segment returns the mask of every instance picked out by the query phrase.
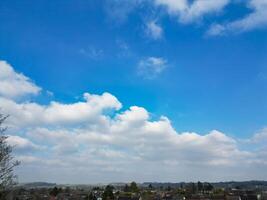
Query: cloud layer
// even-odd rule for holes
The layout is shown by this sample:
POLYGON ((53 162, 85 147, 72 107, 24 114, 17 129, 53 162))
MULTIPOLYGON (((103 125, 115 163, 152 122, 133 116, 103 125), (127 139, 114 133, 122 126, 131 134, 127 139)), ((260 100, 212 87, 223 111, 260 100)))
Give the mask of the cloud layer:
MULTIPOLYGON (((8 132, 10 144, 15 146, 16 157, 21 160, 22 164, 18 169, 20 181, 44 181, 76 183, 82 183, 124 181, 134 180, 139 181, 182 181, 203 180, 262 179, 267 178, 266 167, 267 163, 266 148, 266 143, 258 142, 267 137, 265 128, 246 142, 246 146, 250 145, 250 148, 242 149, 242 142, 217 130, 212 130, 205 134, 201 134, 193 132, 177 132, 172 125, 170 120, 165 116, 161 116, 157 119, 151 119, 151 114, 144 108, 135 105, 122 110, 122 103, 110 93, 96 94, 83 93, 83 100, 67 104, 59 102, 51 102, 47 105, 43 105, 37 102, 19 101, 1 92, 0 106, 5 114, 11 114, 7 121, 9 128, 8 132)), ((9 66, 12 72, 7 75, 6 80, 12 80, 7 76, 24 77, 25 84, 33 84, 28 77, 17 73, 5 62, 1 62, 9 66)), ((157 59, 150 62, 161 65, 162 61, 157 59)), ((0 74, 3 74, 5 68, 0 68, 0 74)), ((23 95, 32 94, 28 92, 23 95)))

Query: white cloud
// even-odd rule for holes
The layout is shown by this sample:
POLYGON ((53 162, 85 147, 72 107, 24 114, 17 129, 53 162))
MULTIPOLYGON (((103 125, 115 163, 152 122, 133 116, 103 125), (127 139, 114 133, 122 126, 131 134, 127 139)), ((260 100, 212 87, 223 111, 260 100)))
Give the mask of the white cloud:
POLYGON ((217 1, 211 0, 195 0, 191 2, 188 0, 155 0, 155 4, 159 6, 163 6, 167 8, 169 14, 172 15, 178 16, 180 22, 183 23, 190 23, 200 19, 204 16, 210 14, 218 13, 218 12, 223 10, 224 7, 230 3, 230 0, 215 0, 217 1))
POLYGON ((213 24, 213 26, 212 24, 207 32, 207 35, 210 36, 216 36, 223 35, 225 34, 225 30, 226 30, 225 26, 218 24, 213 24))
POLYGON ((167 65, 167 60, 163 59, 165 58, 157 57, 147 57, 149 58, 142 59, 138 64, 138 74, 146 79, 153 79, 157 77, 159 75, 166 69, 167 65))
POLYGON ((188 4, 187 0, 179 0, 181 1, 173 0, 155 0, 155 4, 158 5, 166 6, 170 14, 175 14, 177 12, 181 12, 187 9, 188 5, 188 4))
POLYGON ((137 7, 141 5, 144 0, 133 0, 127 1, 129 0, 124 1, 118 0, 114 0, 112 1, 106 1, 105 10, 107 14, 112 20, 118 24, 124 23, 128 17, 129 14, 137 7))
POLYGON ((266 144, 266 148, 267 146, 267 128, 264 128, 255 134, 254 135, 249 141, 249 142, 256 143, 256 144, 261 143, 266 144))
MULTIPOLYGON (((173 16, 177 16, 180 23, 192 23, 200 20, 207 15, 219 13, 223 11, 226 6, 236 1, 230 0, 192 0, 194 1, 184 0, 177 1, 175 0, 155 0, 155 4, 158 6, 162 6, 166 7, 169 14, 173 16)), ((239 33, 267 27, 267 0, 246 0, 248 1, 239 2, 239 5, 242 6, 247 5, 248 8, 251 9, 251 12, 242 18, 225 23, 220 24, 216 23, 212 24, 207 32, 207 35, 213 36, 229 34, 230 33, 239 33)))
POLYGON ((211 26, 207 33, 209 35, 214 36, 235 33, 239 33, 254 30, 254 29, 267 28, 267 1, 265 0, 251 0, 249 1, 248 2, 248 7, 253 10, 252 11, 251 13, 242 18, 228 23, 222 24, 215 24, 211 26))
MULTIPOLYGON (((169 14, 171 15, 178 16, 179 22, 182 23, 190 23, 201 20, 204 16, 221 12, 228 5, 235 1, 231 0, 194 0, 191 2, 188 0, 182 0, 178 1, 174 0, 155 0, 155 4, 159 6, 163 6, 167 8, 169 14)), ((246 6, 253 11, 242 18, 229 22, 222 24, 212 24, 210 28, 207 32, 207 34, 213 36, 218 35, 222 35, 232 33, 239 33, 267 27, 267 0, 246 0, 248 1, 239 2, 240 6, 248 5, 246 6)))
MULTIPOLYGON (((46 147, 46 153, 49 157, 42 157, 42 155, 20 155, 20 158, 25 159, 26 164, 22 166, 25 170, 29 167, 34 167, 43 168, 45 174, 47 170, 72 171, 77 168, 87 174, 98 174, 93 181, 100 181, 97 179, 104 176, 108 177, 109 181, 114 181, 109 173, 115 173, 118 181, 125 180, 125 175, 128 181, 134 178, 142 181, 146 178, 165 178, 160 175, 165 174, 163 170, 168 169, 171 173, 188 180, 193 179, 208 179, 213 178, 217 180, 218 176, 214 177, 209 176, 209 168, 220 170, 221 173, 226 173, 225 170, 233 177, 237 171, 233 171, 237 165, 240 171, 244 173, 240 167, 241 164, 246 165, 265 165, 266 161, 266 157, 263 153, 259 154, 238 149, 237 141, 221 132, 214 130, 204 135, 188 132, 180 133, 176 132, 168 118, 163 116, 157 120, 150 120, 150 115, 146 109, 138 106, 134 106, 123 112, 117 112, 114 117, 109 117, 102 112, 96 112, 92 111, 96 120, 73 119, 71 127, 66 126, 62 127, 55 124, 47 126, 46 122, 38 124, 38 127, 29 124, 25 132, 25 138, 14 136, 11 137, 11 142, 21 148, 37 147, 33 144, 41 144, 46 147), (200 174, 193 175, 180 173, 180 172, 194 167, 198 168, 200 174), (104 123, 98 120, 100 118, 104 118, 108 119, 104 123), (142 173, 137 170, 140 165, 143 169, 142 173)), ((77 174, 69 175, 69 179, 61 177, 58 181, 66 180, 71 181, 77 174)), ((100 94, 94 100, 96 104, 103 104, 100 94)), ((36 176, 32 173, 30 177, 36 176)), ((175 181, 171 178, 167 180, 175 181)), ((51 176, 50 181, 54 179, 51 176)), ((22 103, 15 103, 18 105, 22 103)))
MULTIPOLYGON (((57 122, 61 120, 54 120, 55 124, 47 126, 45 122, 34 125, 28 125, 25 131, 25 125, 21 124, 17 126, 23 126, 25 138, 15 136, 10 139, 20 147, 36 146, 32 144, 41 144, 46 147, 46 156, 36 154, 30 155, 28 154, 21 158, 26 158, 26 165, 22 165, 23 170, 34 166, 42 169, 49 178, 50 182, 54 180, 47 170, 68 172, 78 170, 95 178, 91 182, 104 180, 106 178, 110 181, 128 181, 132 179, 143 181, 151 178, 164 180, 164 178, 168 178, 168 180, 175 181, 174 177, 168 177, 169 173, 185 180, 209 179, 216 180, 221 179, 220 174, 228 173, 232 178, 237 175, 242 179, 242 173, 247 173, 247 169, 241 167, 248 165, 265 165, 267 159, 262 152, 260 155, 249 151, 239 150, 237 141, 221 132, 214 130, 204 135, 190 132, 179 133, 173 128, 169 119, 163 116, 156 120, 151 120, 150 115, 146 109, 138 106, 134 106, 123 112, 116 112, 115 117, 110 117, 103 112, 93 112, 95 120, 90 119, 86 120, 82 118, 77 119, 73 118, 68 121, 73 126, 57 126, 57 122), (198 168, 199 174, 184 173, 186 170, 198 168), (211 168, 220 172, 217 176, 213 177, 209 174, 211 168), (115 172, 116 178, 109 174, 115 172), (97 119, 106 118, 104 122, 97 119), (137 170, 142 165, 142 171, 137 170), (167 176, 165 170, 168 170, 167 176), (235 170, 237 166, 239 170, 235 170), (165 174, 165 177, 160 175, 165 174)), ((80 178, 77 182, 82 179, 81 175, 68 173, 68 175, 60 178, 56 181, 61 181, 65 180, 69 182, 74 180, 80 178)), ((102 99, 102 95, 97 95, 94 100, 96 104, 103 104, 102 99)), ((267 177, 266 173, 262 172, 261 177, 267 177)), ((36 174, 32 174, 28 177, 34 177, 36 174)), ((62 118, 63 112, 61 116, 57 115, 58 118, 62 118)), ((55 112, 62 112, 56 109, 55 112)), ((22 173, 22 178, 26 175, 22 173)), ((15 103, 18 105, 22 103, 15 103)))
MULTIPOLYGON (((267 4, 266 0, 247 0, 243 1, 235 0, 137 0, 131 1, 115 1, 108 4, 109 12, 112 17, 118 21, 124 21, 131 12, 142 5, 146 5, 151 3, 156 8, 163 8, 171 17, 177 18, 178 22, 184 24, 188 24, 192 23, 201 22, 205 17, 212 16, 213 18, 210 27, 207 31, 206 34, 210 36, 214 36, 230 34, 240 33, 257 29, 262 29, 267 27, 267 4), (231 21, 227 15, 227 12, 224 12, 226 7, 231 4, 235 4, 241 7, 247 7, 250 11, 242 17, 238 19, 231 21), (215 17, 219 15, 224 15, 224 19, 225 23, 217 23, 215 17), (114 9, 119 7, 121 9, 114 9)), ((146 24, 146 33, 154 39, 161 39, 163 32, 161 26, 154 21, 153 21, 146 24)), ((156 9, 156 13, 158 10, 156 9)))
MULTIPOLYGON (((148 113, 144 108, 135 106, 123 112, 117 113, 115 117, 109 120, 108 127, 104 127, 97 122, 90 122, 89 126, 80 128, 77 126, 74 128, 35 128, 28 130, 27 138, 37 143, 44 142, 50 149, 48 158, 35 157, 28 160, 29 165, 33 164, 37 166, 41 163, 49 166, 50 170, 72 170, 79 168, 86 171, 86 174, 102 173, 98 178, 108 177, 109 181, 113 181, 109 173, 111 172, 117 175, 117 180, 124 180, 124 176, 128 176, 128 180, 135 178, 142 181, 146 178, 152 178, 148 175, 152 173, 155 179, 160 178, 165 168, 177 177, 187 178, 187 180, 200 178, 206 180, 212 178, 215 180, 219 177, 209 177, 209 169, 218 170, 222 173, 230 173, 233 177, 237 171, 232 171, 237 165, 239 171, 246 170, 239 166, 258 163, 257 164, 263 165, 266 161, 266 157, 259 158, 259 154, 255 155, 251 152, 243 151, 238 149, 237 141, 216 130, 210 132, 205 135, 187 132, 183 133, 177 133, 172 126, 170 122, 166 117, 162 117, 158 120, 151 121, 148 113), (187 169, 192 169, 196 167, 200 170, 200 174, 193 175, 180 173, 187 169), (136 170, 142 165, 142 172, 136 170), (60 161, 65 164, 60 165, 60 161)), ((69 177, 69 181, 73 178, 69 177)))
POLYGON ((157 23, 155 22, 157 21, 151 21, 147 23, 146 26, 146 34, 150 37, 155 40, 161 39, 163 36, 163 30, 161 26, 157 23))
POLYGON ((108 109, 113 109, 117 110, 121 108, 121 103, 112 95, 108 93, 105 93, 101 95, 92 95, 88 93, 84 93, 84 101, 78 102, 71 104, 64 104, 57 102, 52 101, 49 105, 40 105, 36 103, 30 102, 25 102, 18 104, 13 100, 0 97, 0 105, 5 113, 11 115, 8 121, 10 124, 10 126, 37 126, 41 124, 52 125, 71 125, 74 123, 79 123, 93 121, 95 120, 100 121, 105 121, 106 117, 99 115, 104 111, 108 109))
POLYGON ((27 151, 38 150, 42 149, 42 147, 35 144, 29 140, 25 138, 19 136, 13 135, 9 135, 7 139, 7 142, 17 150, 22 151, 27 151))
MULTIPOLYGON (((43 105, 37 102, 16 102, 6 96, 0 98, 0 106, 5 115, 10 113, 8 134, 10 135, 8 142, 15 147, 15 153, 22 162, 18 172, 21 181, 36 181, 41 180, 56 182, 81 183, 95 182, 128 181, 132 180, 141 181, 151 180, 172 181, 183 180, 187 181, 198 180, 207 180, 212 181, 219 180, 248 178, 257 179, 267 178, 266 168, 267 162, 266 151, 260 149, 241 150, 239 141, 217 130, 213 130, 205 134, 190 132, 184 132, 180 133, 176 131, 167 117, 162 116, 158 119, 151 119, 150 114, 144 107, 132 106, 124 111, 120 110, 122 105, 116 97, 108 93, 100 95, 85 93, 84 100, 67 104, 59 102, 52 102, 47 105, 43 105)), ((146 67, 151 67, 158 74, 162 71, 161 67, 167 63, 164 59, 150 57, 140 64, 146 67)), ((256 134, 253 140, 258 141, 265 137, 265 129, 262 133, 256 134)))
POLYGON ((27 77, 20 73, 15 72, 11 65, 4 61, 0 61, 0 96, 3 96, 9 98, 17 98, 22 97, 26 95, 37 95, 41 90, 41 88, 37 86, 27 77))

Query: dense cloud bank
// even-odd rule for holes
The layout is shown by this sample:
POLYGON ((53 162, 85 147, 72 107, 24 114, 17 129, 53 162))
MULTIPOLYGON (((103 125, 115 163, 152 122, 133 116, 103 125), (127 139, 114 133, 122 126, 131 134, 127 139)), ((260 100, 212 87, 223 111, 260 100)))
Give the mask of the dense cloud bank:
POLYGON ((37 95, 42 89, 27 77, 16 72, 7 62, 0 61, 0 84, 12 89, 8 91, 2 86, 0 92, 0 106, 5 114, 9 114, 8 125, 9 143, 15 146, 16 157, 23 162, 18 171, 21 181, 33 181, 40 180, 45 181, 77 183, 125 181, 133 180, 140 181, 176 181, 201 180, 266 179, 267 154, 266 156, 267 129, 262 130, 246 140, 239 140, 217 130, 212 130, 208 133, 202 134, 191 132, 177 133, 168 117, 162 116, 155 120, 151 120, 150 114, 144 107, 134 106, 127 108, 122 108, 122 104, 116 97, 109 93, 98 94, 83 93, 83 100, 67 104, 53 101, 45 106, 37 102, 29 101, 31 95, 37 95))

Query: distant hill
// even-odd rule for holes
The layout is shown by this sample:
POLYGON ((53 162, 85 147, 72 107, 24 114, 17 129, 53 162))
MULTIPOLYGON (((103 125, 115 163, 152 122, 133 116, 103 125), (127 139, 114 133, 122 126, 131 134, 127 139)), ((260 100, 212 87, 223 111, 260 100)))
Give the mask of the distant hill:
MULTIPOLYGON (((239 188, 246 189, 263 188, 267 188, 267 181, 257 181, 251 180, 253 181, 237 181, 219 182, 210 182, 214 187, 223 188, 239 188)), ((142 185, 142 186, 147 187, 150 185, 152 185, 152 187, 157 188, 163 187, 164 188, 170 187, 174 188, 181 187, 181 185, 184 185, 188 183, 182 182, 176 183, 164 182, 166 183, 158 182, 144 182, 142 185)))
POLYGON ((212 183, 212 185, 216 187, 227 188, 231 187, 232 188, 240 188, 244 189, 259 188, 267 187, 267 181, 257 181, 251 180, 253 181, 239 181, 221 182, 212 183))
POLYGON ((56 183, 39 182, 38 182, 34 182, 30 183, 21 183, 17 186, 19 186, 27 188, 44 188, 55 187, 56 185, 56 183))
MULTIPOLYGON (((233 188, 248 189, 263 188, 267 189, 267 181, 257 181, 251 180, 253 181, 238 181, 218 182, 210 182, 214 187, 219 188, 233 188)), ((34 182, 30 183, 22 183, 18 185, 18 187, 31 188, 49 188, 57 186, 60 187, 66 186, 71 187, 91 187, 98 186, 102 187, 106 185, 104 184, 86 184, 80 185, 74 184, 76 185, 68 184, 61 184, 59 185, 55 183, 39 182, 34 182)), ((137 184, 142 187, 147 187, 151 184, 153 188, 168 188, 166 187, 177 188, 182 186, 183 185, 184 186, 190 182, 179 182, 175 183, 169 182, 143 182, 145 183, 137 184)), ((122 183, 116 182, 118 183, 109 183, 112 185, 116 187, 122 187, 127 183, 122 183)))

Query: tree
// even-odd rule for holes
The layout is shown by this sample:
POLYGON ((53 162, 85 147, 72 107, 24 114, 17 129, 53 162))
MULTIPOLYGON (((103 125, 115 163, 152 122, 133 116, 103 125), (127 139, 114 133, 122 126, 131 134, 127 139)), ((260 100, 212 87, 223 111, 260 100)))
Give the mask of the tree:
POLYGON ((93 193, 91 191, 88 197, 88 200, 97 200, 97 199, 93 193))
POLYGON ((196 192, 196 187, 195 183, 192 183, 192 193, 195 194, 196 192))
POLYGON ((55 187, 50 191, 50 195, 56 197, 61 191, 61 189, 59 189, 56 187, 55 187))
POLYGON ((202 193, 203 191, 203 185, 199 180, 197 184, 198 189, 199 190, 197 191, 202 193))
POLYGON ((204 186, 204 191, 207 193, 211 192, 213 190, 213 186, 209 183, 205 183, 204 186))
POLYGON ((170 185, 169 184, 166 190, 168 191, 171 191, 172 189, 170 185))
POLYGON ((125 184, 124 188, 123 189, 124 192, 130 192, 130 186, 129 188, 128 184, 125 184))
POLYGON ((148 188, 150 189, 148 190, 153 190, 153 188, 152 184, 149 184, 148 188))
POLYGON ((196 188, 197 190, 195 183, 191 182, 192 183, 188 183, 186 186, 186 190, 187 194, 190 194, 191 195, 196 193, 196 188))
POLYGON ((113 191, 114 187, 111 185, 107 185, 102 196, 102 199, 105 200, 114 200, 115 196, 114 198, 113 191))
POLYGON ((131 182, 130 187, 130 191, 133 192, 138 192, 139 190, 138 186, 137 186, 136 182, 131 182))
POLYGON ((206 189, 206 190, 210 192, 211 191, 214 189, 213 185, 209 183, 208 182, 206 189))
POLYGON ((19 161, 13 159, 12 152, 13 147, 7 143, 7 140, 8 136, 4 134, 7 128, 3 126, 3 124, 7 118, 9 116, 6 116, 2 114, 0 114, 0 196, 2 197, 5 192, 12 186, 16 183, 15 182, 16 177, 13 173, 13 170, 15 166, 19 165, 19 161))

